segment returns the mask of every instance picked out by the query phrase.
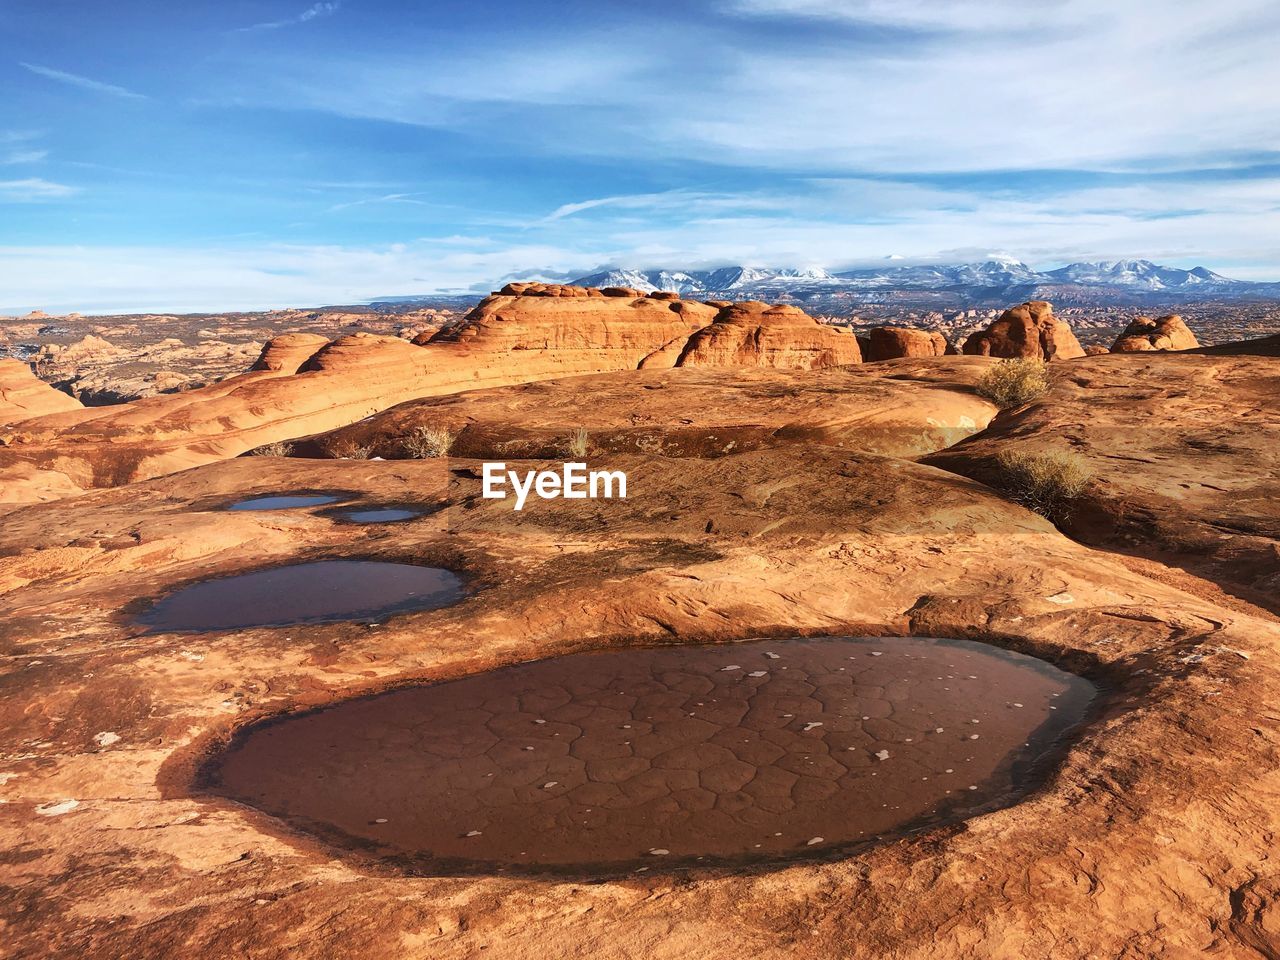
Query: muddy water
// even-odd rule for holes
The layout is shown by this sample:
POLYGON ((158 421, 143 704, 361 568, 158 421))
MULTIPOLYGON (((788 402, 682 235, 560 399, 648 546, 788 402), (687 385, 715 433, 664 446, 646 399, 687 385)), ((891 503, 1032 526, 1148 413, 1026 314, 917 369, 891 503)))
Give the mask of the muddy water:
POLYGON ((331 515, 341 522, 359 524, 394 523, 409 520, 424 515, 422 510, 394 507, 338 509, 331 515))
POLYGON ((433 609, 459 602, 464 594, 461 578, 449 570, 403 563, 340 559, 292 564, 204 581, 181 589, 165 597, 139 616, 138 622, 156 631, 205 631, 343 620, 363 620, 411 610, 433 609))
POLYGON ((519 665, 448 682, 391 692, 262 725, 244 734, 207 772, 211 791, 243 801, 334 842, 382 855, 409 871, 646 869, 813 855, 1012 800, 1032 782, 1045 756, 1083 716, 1096 691, 1091 683, 1035 659, 967 641, 827 638, 586 653, 519 665))
POLYGON ((282 494, 258 496, 246 499, 230 505, 226 509, 236 511, 245 511, 293 509, 331 504, 343 499, 341 496, 328 494, 282 494))

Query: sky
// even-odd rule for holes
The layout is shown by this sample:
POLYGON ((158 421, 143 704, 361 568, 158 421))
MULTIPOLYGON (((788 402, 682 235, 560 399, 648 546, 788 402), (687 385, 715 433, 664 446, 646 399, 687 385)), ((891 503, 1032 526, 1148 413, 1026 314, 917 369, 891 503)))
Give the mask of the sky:
POLYGON ((0 1, 0 312, 242 309, 357 302, 383 296, 489 290, 514 277, 571 278, 607 266, 699 268, 725 265, 850 267, 1015 256, 1042 270, 1078 260, 1141 257, 1176 266, 1204 265, 1238 279, 1280 280, 1280 7, 1276 0, 764 0, 483 0, 395 3, 380 0, 0 1))

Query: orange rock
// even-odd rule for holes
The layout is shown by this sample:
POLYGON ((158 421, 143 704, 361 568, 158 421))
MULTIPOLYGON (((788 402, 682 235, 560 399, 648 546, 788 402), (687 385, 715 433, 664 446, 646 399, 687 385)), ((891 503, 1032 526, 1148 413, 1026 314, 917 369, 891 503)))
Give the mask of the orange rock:
POLYGON ((328 343, 328 339, 321 335, 304 333, 290 333, 273 338, 266 343, 258 359, 250 369, 257 371, 262 370, 291 373, 295 373, 313 355, 328 343))
POLYGON ((947 355, 949 347, 947 340, 940 332, 898 327, 879 327, 872 329, 869 333, 863 359, 867 361, 877 361, 901 358, 911 358, 941 356, 947 355))
POLYGON ((36 377, 27 363, 14 359, 0 359, 0 425, 7 424, 50 413, 82 409, 79 401, 53 387, 36 377))
MULTIPOLYGON (((811 369, 857 363, 862 359, 857 339, 846 330, 821 324, 798 308, 778 305, 768 306, 759 302, 746 302, 722 308, 711 325, 699 331, 685 344, 676 361, 676 366, 736 366, 811 369)), ((654 365, 647 361, 644 366, 654 365)))
POLYGON ((1085 356, 1085 352, 1069 327, 1053 316, 1051 305, 1044 301, 1029 301, 1005 311, 986 331, 970 336, 963 346, 963 354, 1010 358, 1071 359, 1085 356))
POLYGON ((1200 346, 1198 340, 1179 315, 1167 315, 1155 319, 1140 317, 1131 322, 1112 347, 1110 352, 1117 353, 1194 349, 1200 346))

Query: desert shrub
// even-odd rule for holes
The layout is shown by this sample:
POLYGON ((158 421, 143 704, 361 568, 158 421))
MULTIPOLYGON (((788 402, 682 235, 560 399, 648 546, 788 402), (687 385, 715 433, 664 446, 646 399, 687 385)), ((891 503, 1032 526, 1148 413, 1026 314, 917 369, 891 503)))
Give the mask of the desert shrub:
POLYGON ((285 441, 279 441, 266 444, 260 446, 251 451, 253 456, 277 457, 287 457, 291 455, 293 450, 293 444, 285 441))
POLYGON ((1040 398, 1046 393, 1050 385, 1044 360, 1036 358, 1003 359, 996 365, 987 370, 978 380, 976 387, 978 393, 1003 408, 1017 407, 1040 398))
POLYGON ((412 459, 426 459, 447 456, 455 440, 455 436, 444 427, 424 425, 418 427, 402 440, 402 446, 406 454, 412 459))
POLYGON ((1056 523, 1067 519, 1074 504, 1084 493, 1092 479, 1092 472, 1082 456, 1068 451, 1029 452, 1019 451, 1004 451, 998 455, 996 461, 1002 475, 1003 486, 1016 501, 1056 523))
POLYGON ((327 450, 332 458, 339 459, 366 460, 372 456, 372 448, 358 444, 351 440, 340 440, 330 445, 327 450))
POLYGON ((581 459, 585 458, 588 454, 590 447, 589 433, 585 428, 579 427, 568 439, 566 446, 568 455, 581 459))

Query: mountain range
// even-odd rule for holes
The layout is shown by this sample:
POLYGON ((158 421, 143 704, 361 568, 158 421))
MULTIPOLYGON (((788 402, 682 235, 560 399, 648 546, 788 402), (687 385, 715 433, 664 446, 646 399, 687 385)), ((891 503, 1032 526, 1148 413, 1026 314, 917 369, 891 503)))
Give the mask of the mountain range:
POLYGON ((711 270, 659 270, 609 269, 572 280, 575 285, 632 287, 646 292, 661 290, 691 294, 776 295, 831 294, 841 292, 980 290, 1005 293, 1014 288, 1086 287, 1154 294, 1187 294, 1197 297, 1280 293, 1280 285, 1233 280, 1205 268, 1182 269, 1157 265, 1147 260, 1130 260, 1074 263, 1051 271, 1038 271, 1014 259, 992 259, 974 263, 901 266, 833 272, 823 269, 727 267, 711 270))

